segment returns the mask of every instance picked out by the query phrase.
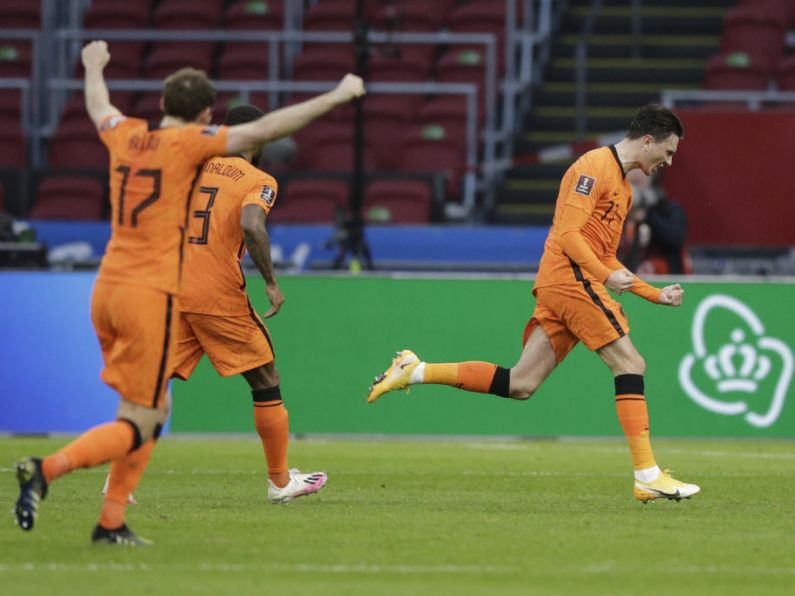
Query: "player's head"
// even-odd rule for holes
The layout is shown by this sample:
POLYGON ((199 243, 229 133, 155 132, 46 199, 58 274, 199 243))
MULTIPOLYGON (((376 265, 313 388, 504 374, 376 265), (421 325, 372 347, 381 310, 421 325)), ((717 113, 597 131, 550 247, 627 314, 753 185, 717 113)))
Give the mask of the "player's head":
POLYGON ((179 118, 187 122, 196 122, 202 124, 210 124, 212 116, 212 111, 216 98, 216 90, 203 71, 192 68, 183 68, 166 78, 164 85, 162 107, 165 115, 179 118))
MULTIPOLYGON (((224 120, 224 125, 229 126, 244 124, 254 121, 264 116, 264 112, 256 106, 244 104, 233 107, 227 113, 224 120)), ((254 151, 251 162, 256 165, 260 160, 263 148, 260 144, 254 151)))
POLYGON ((684 128, 679 118, 671 110, 660 104, 649 104, 639 109, 631 123, 627 138, 639 141, 639 158, 640 168, 648 177, 665 165, 671 165, 673 156, 676 152, 679 141, 684 135, 684 128))

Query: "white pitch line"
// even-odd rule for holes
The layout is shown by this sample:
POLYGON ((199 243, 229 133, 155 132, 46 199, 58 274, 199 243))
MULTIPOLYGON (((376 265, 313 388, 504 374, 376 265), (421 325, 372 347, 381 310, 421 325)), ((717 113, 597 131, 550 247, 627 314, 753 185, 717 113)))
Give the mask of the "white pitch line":
POLYGON ((198 563, 194 565, 166 565, 139 563, 135 564, 103 563, 87 563, 83 564, 48 562, 34 563, 0 564, 0 573, 19 572, 95 572, 99 571, 132 572, 191 571, 223 573, 264 572, 314 573, 394 574, 408 575, 419 574, 503 574, 517 572, 516 568, 504 566, 474 565, 407 565, 339 564, 301 564, 273 563, 260 565, 229 563, 198 563))

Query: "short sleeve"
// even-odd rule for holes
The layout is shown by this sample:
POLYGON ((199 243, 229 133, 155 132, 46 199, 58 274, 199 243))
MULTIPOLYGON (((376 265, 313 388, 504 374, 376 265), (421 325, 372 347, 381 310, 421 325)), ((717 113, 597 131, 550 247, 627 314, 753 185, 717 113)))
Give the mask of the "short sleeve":
POLYGON ((101 121, 98 128, 98 132, 101 140, 109 150, 113 149, 115 142, 121 131, 127 130, 132 123, 126 116, 117 113, 106 117, 101 121))
POLYGON ((270 176, 264 175, 258 181, 244 196, 242 206, 251 205, 256 205, 269 212, 275 204, 278 192, 278 185, 275 179, 270 176))
POLYGON ((209 125, 207 126, 189 126, 184 129, 184 134, 188 137, 184 139, 183 147, 186 155, 192 163, 200 164, 212 157, 223 155, 226 153, 228 127, 224 126, 209 125))

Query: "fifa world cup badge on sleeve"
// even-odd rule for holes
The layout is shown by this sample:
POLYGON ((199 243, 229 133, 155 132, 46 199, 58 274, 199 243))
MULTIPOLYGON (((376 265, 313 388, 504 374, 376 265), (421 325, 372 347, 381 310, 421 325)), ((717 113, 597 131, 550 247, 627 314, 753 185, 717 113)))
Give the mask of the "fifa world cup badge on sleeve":
POLYGON ((595 178, 585 175, 581 175, 575 187, 575 192, 582 195, 586 196, 590 196, 594 186, 595 182, 595 178))

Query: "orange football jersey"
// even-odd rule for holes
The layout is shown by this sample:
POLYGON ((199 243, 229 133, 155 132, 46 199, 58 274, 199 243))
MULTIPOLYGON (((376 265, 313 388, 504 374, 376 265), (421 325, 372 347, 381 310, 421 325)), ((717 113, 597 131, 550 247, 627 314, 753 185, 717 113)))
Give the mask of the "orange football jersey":
POLYGON ((179 296, 180 307, 183 312, 228 316, 250 314, 250 309, 240 262, 245 253, 245 244, 241 221, 242 208, 247 205, 256 205, 268 213, 275 203, 278 189, 275 179, 240 157, 213 158, 205 164, 193 195, 182 287, 179 296))
POLYGON ((614 259, 621 236, 623 225, 632 203, 631 186, 627 180, 614 147, 609 146, 587 152, 571 165, 562 179, 556 205, 554 220, 546 241, 534 288, 577 283, 571 261, 561 245, 560 238, 562 234, 578 230, 585 242, 595 255, 596 261, 589 267, 583 267, 585 276, 589 279, 602 283, 611 271, 623 267, 614 259))
POLYGON ((146 121, 117 115, 106 118, 100 125, 100 137, 110 152, 110 195, 112 232, 99 272, 100 280, 142 285, 173 294, 178 293, 184 231, 191 190, 198 176, 201 164, 211 157, 226 152, 227 129, 223 127, 194 125, 150 129, 146 121))

